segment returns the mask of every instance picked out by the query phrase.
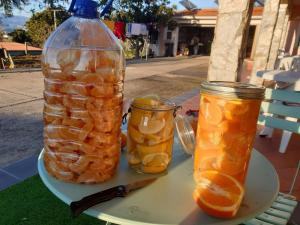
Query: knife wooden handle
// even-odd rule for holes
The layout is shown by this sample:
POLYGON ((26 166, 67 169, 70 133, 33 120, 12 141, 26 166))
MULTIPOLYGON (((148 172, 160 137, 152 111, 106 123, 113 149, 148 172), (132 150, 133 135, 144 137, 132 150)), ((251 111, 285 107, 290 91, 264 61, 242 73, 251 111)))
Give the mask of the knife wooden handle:
POLYGON ((78 201, 72 202, 71 202, 70 206, 73 218, 78 216, 84 211, 97 204, 108 201, 116 197, 125 197, 127 193, 126 194, 126 190, 125 186, 121 185, 93 194, 85 197, 78 201))

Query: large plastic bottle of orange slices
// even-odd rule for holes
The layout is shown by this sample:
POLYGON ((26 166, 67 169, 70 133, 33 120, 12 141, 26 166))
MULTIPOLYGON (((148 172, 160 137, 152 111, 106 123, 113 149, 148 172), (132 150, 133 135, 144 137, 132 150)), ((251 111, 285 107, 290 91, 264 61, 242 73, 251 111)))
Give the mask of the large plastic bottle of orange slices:
POLYGON ((42 64, 45 78, 44 105, 44 143, 45 147, 44 160, 47 171, 53 176, 64 181, 79 183, 98 183, 110 179, 115 173, 118 166, 120 154, 120 141, 123 95, 123 84, 125 67, 123 50, 118 41, 112 33, 98 18, 97 3, 91 0, 77 0, 72 2, 71 10, 74 15, 63 23, 49 38, 44 46, 42 64))

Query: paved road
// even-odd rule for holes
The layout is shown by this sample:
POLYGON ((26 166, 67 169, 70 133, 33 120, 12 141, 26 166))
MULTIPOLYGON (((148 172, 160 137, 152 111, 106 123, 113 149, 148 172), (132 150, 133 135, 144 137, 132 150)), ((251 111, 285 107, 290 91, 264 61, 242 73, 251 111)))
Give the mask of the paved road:
MULTIPOLYGON (((43 77, 40 71, 31 73, 20 73, 0 74, 0 168, 8 165, 12 163, 38 153, 42 147, 43 124, 42 120, 43 100, 43 77)), ((198 58, 180 59, 168 58, 157 60, 153 60, 147 63, 130 64, 127 68, 126 74, 124 95, 125 93, 125 99, 130 99, 136 96, 154 93, 161 95, 162 97, 169 98, 180 95, 199 86, 200 82, 206 78, 208 65, 208 57, 196 57, 198 58)))

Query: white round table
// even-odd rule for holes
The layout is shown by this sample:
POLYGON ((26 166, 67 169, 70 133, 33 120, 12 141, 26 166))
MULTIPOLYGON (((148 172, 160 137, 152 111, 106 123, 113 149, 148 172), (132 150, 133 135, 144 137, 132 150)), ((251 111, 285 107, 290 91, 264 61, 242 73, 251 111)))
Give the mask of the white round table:
MULTIPOLYGON (((238 224, 254 217, 269 208, 277 196, 279 189, 279 180, 275 169, 267 159, 255 150, 252 153, 246 185, 246 193, 241 207, 235 219, 223 220, 211 217, 202 212, 193 201, 192 194, 194 186, 192 171, 193 165, 193 161, 191 157, 183 154, 177 144, 175 143, 173 159, 167 174, 161 176, 153 183, 143 188, 133 192, 124 198, 116 198, 108 202, 104 202, 85 211, 88 215, 113 223, 125 225, 152 225, 156 224, 163 225, 179 224, 186 225, 231 225, 238 224)), ((128 168, 125 156, 123 155, 117 175, 111 180, 102 184, 92 185, 85 185, 66 183, 58 180, 52 177, 46 172, 43 161, 43 152, 39 155, 38 166, 38 170, 42 180, 49 190, 65 203, 69 205, 72 201, 76 201, 86 196, 117 185, 124 184, 153 177, 154 175, 137 174, 136 172, 128 168)))

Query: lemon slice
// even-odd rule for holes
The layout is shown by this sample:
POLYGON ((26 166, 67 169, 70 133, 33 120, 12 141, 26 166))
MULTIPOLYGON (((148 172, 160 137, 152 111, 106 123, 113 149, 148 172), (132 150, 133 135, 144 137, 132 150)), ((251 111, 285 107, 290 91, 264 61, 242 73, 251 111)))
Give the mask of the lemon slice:
POLYGON ((139 109, 135 108, 133 108, 131 114, 130 112, 130 116, 129 123, 135 126, 138 126, 141 122, 142 121, 146 120, 152 117, 152 112, 139 109))
POLYGON ((133 141, 134 141, 141 144, 144 142, 144 135, 143 135, 137 130, 133 127, 132 126, 128 126, 128 132, 133 141))
POLYGON ((164 119, 162 120, 149 119, 148 117, 145 117, 143 121, 141 121, 138 127, 140 132, 144 134, 154 134, 159 132, 165 127, 166 123, 164 119))
POLYGON ((164 153, 156 153, 152 154, 149 154, 144 157, 143 158, 142 163, 144 166, 153 167, 157 167, 164 166, 168 165, 168 164, 170 160, 168 154, 164 153))
POLYGON ((145 135, 146 139, 148 139, 148 143, 150 146, 155 145, 156 145, 162 142, 162 137, 160 135, 152 134, 149 134, 145 135))
POLYGON ((145 157, 146 155, 153 154, 162 153, 166 153, 167 147, 168 146, 167 142, 152 146, 138 144, 136 147, 139 154, 141 158, 145 157))
POLYGON ((134 165, 140 164, 141 162, 140 158, 135 154, 137 153, 130 152, 132 153, 128 153, 127 157, 128 161, 129 164, 134 165))
POLYGON ((164 172, 167 168, 167 166, 142 166, 142 172, 152 174, 156 174, 164 172))

